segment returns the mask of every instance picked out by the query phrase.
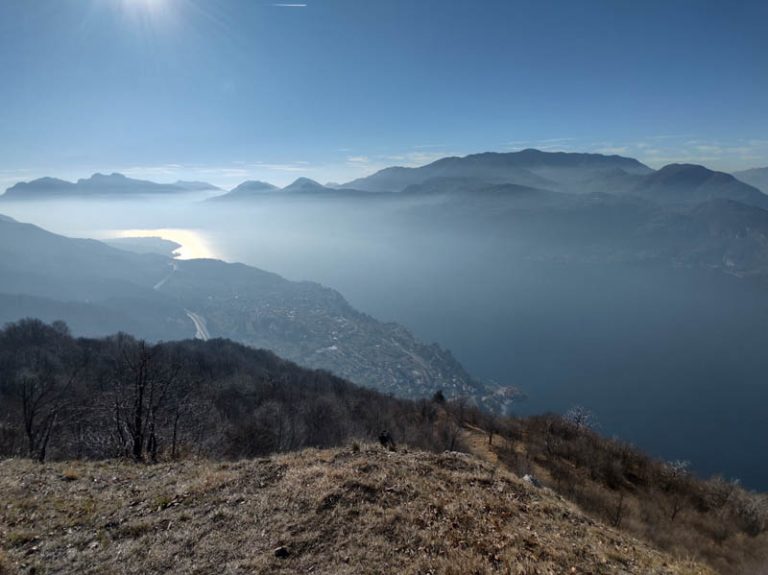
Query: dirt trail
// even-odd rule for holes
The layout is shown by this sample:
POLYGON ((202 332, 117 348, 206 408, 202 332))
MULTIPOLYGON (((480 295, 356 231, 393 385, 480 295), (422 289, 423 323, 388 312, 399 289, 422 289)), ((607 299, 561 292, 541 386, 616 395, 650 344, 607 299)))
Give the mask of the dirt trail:
MULTIPOLYGON (((505 461, 500 461, 495 449, 496 443, 504 440, 499 436, 494 436, 494 445, 488 445, 488 432, 480 428, 464 422, 461 438, 464 444, 472 454, 486 462, 496 466, 500 466, 504 469, 519 476, 528 473, 532 474, 546 485, 552 485, 553 481, 551 474, 548 470, 535 462, 528 460, 524 468, 512 469, 505 461)), ((525 441, 515 443, 512 447, 519 456, 526 458, 525 441)))
POLYGON ((489 463, 496 465, 499 463, 498 457, 492 448, 488 443, 488 433, 480 428, 467 424, 463 425, 461 439, 472 454, 489 463))

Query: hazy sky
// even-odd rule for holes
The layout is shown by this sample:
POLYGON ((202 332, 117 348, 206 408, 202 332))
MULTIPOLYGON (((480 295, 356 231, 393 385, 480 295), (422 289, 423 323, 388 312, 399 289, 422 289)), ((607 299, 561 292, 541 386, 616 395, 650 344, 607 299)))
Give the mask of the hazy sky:
POLYGON ((390 164, 415 165, 443 155, 534 147, 552 150, 602 151, 634 156, 655 166, 674 161, 696 161, 722 170, 768 165, 768 1, 661 0, 655 1, 310 0, 281 3, 255 0, 4 0, 0 1, 0 189, 17 180, 50 174, 74 179, 98 171, 121 171, 166 182, 179 177, 204 179, 228 186, 250 177, 284 183, 301 174, 321 180, 347 180, 390 164))

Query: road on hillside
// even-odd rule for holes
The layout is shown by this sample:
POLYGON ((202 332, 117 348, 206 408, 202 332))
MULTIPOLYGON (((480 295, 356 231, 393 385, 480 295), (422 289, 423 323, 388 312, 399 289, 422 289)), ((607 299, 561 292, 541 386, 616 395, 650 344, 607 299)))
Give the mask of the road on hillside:
POLYGON ((198 339, 204 341, 208 341, 211 337, 209 332, 207 328, 207 323, 205 319, 201 316, 195 313, 185 309, 185 312, 189 318, 193 321, 196 329, 195 339, 198 339))

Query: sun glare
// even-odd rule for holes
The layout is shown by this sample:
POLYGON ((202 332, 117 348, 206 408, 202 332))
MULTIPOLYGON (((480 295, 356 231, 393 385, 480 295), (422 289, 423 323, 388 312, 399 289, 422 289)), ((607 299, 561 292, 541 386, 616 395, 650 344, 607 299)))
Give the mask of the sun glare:
POLYGON ((160 21, 169 19, 174 2, 173 0, 118 0, 121 11, 126 17, 136 20, 156 23, 160 21))
POLYGON ((177 259, 215 258, 216 255, 203 234, 197 230, 172 228, 164 228, 162 229, 133 229, 121 230, 111 233, 111 237, 120 238, 132 238, 157 237, 175 242, 182 246, 176 251, 177 259))
POLYGON ((167 3, 166 0, 122 0, 122 4, 127 8, 139 10, 150 10, 150 11, 159 9, 162 5, 167 3))

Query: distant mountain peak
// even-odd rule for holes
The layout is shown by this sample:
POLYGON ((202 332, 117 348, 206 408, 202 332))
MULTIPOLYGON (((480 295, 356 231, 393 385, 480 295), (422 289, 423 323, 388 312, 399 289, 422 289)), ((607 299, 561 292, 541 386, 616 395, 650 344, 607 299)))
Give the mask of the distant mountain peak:
POLYGON ((113 172, 110 174, 105 174, 98 172, 92 175, 89 179, 93 180, 104 179, 115 179, 124 180, 129 179, 124 174, 117 172, 113 172))
POLYGON ((231 192, 242 191, 265 191, 274 190, 278 189, 277 186, 267 182, 256 180, 248 180, 243 182, 231 190, 231 192))
POLYGON ((732 173, 736 178, 745 183, 755 187, 762 191, 763 193, 768 194, 768 167, 764 167, 760 168, 754 168, 732 173))
POLYGON ((318 182, 306 177, 300 177, 281 190, 285 192, 300 192, 323 191, 328 189, 318 182))
POLYGON ((129 178, 121 173, 115 172, 108 174, 98 172, 93 174, 88 178, 81 178, 77 180, 76 185, 129 185, 133 183, 149 184, 153 184, 155 183, 129 178))
POLYGON ((300 185, 309 185, 322 186, 320 183, 314 180, 307 177, 299 177, 289 186, 300 185))
POLYGON ((703 202, 716 199, 728 199, 768 210, 768 196, 757 189, 724 172, 715 171, 698 164, 676 163, 667 165, 655 172, 645 176, 630 192, 660 201, 678 203, 703 202))
POLYGON ((242 200, 272 192, 280 188, 267 182, 255 180, 248 180, 243 182, 228 192, 210 199, 212 201, 217 201, 242 200))
POLYGON ((737 182, 735 177, 726 173, 712 170, 702 165, 686 163, 674 163, 663 166, 651 177, 655 179, 675 179, 687 183, 700 183, 707 180, 716 179, 727 182, 737 182))

